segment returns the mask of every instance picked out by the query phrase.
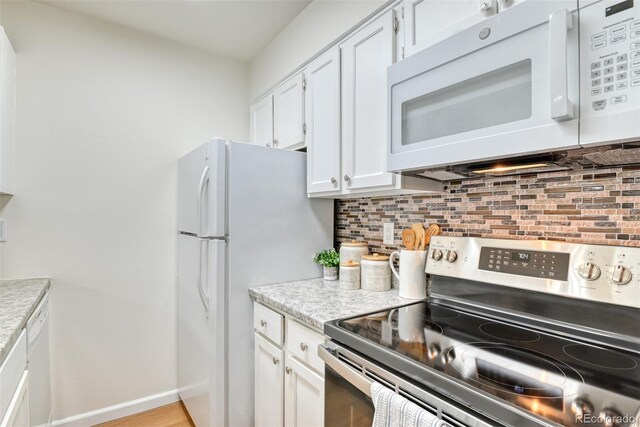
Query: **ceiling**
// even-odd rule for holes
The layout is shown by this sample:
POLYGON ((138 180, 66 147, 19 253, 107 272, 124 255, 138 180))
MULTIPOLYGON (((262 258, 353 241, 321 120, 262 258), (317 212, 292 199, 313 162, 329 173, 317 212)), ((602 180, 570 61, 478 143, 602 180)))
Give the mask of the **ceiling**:
POLYGON ((136 30, 206 50, 219 55, 243 61, 250 61, 309 4, 311 0, 145 0, 40 0, 40 2, 63 9, 76 12, 136 30))

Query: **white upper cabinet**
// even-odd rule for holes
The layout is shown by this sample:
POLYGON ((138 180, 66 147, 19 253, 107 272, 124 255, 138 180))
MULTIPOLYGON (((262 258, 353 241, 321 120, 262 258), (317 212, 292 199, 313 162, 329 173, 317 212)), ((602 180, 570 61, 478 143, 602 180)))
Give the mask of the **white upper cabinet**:
POLYGON ((250 110, 250 125, 251 141, 253 144, 265 146, 272 146, 274 138, 273 120, 274 116, 274 109, 273 96, 270 94, 251 105, 250 110))
POLYGON ((13 165, 15 133, 15 104, 16 82, 16 57, 12 46, 3 28, 0 26, 0 194, 14 194, 14 174, 13 165))
POLYGON ((386 156, 388 132, 387 117, 387 67, 395 61, 395 41, 394 26, 395 12, 390 10, 359 30, 341 45, 342 89, 342 148, 343 182, 347 190, 395 185, 395 175, 386 172, 386 156))
POLYGON ((336 46, 315 60, 306 68, 305 73, 307 81, 305 104, 305 112, 307 127, 306 139, 307 143, 307 191, 311 194, 335 191, 340 191, 342 181, 340 175, 341 166, 340 137, 340 49, 336 46))
MULTIPOLYGON (((482 20, 489 16, 494 15, 498 10, 497 0, 403 0, 405 23, 405 57, 409 56, 418 51, 482 20)), ((517 0, 508 0, 509 4, 517 0)))
POLYGON ((276 147, 281 148, 295 149, 304 146, 305 142, 304 105, 305 81, 302 73, 298 73, 293 77, 286 81, 275 90, 273 94, 274 106, 273 105, 274 117, 274 143, 276 147))

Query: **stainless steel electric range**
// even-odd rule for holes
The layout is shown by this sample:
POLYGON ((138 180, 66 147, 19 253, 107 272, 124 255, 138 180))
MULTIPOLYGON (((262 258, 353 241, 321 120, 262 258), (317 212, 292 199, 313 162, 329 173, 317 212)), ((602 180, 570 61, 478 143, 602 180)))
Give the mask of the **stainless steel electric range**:
POLYGON ((432 277, 430 299, 389 310, 331 322, 325 325, 325 334, 331 339, 317 350, 325 362, 325 425, 330 426, 372 425, 373 409, 369 391, 372 380, 388 386, 454 426, 638 426, 640 410, 640 248, 586 245, 547 241, 528 241, 446 237, 440 236, 432 240, 426 270, 432 277))

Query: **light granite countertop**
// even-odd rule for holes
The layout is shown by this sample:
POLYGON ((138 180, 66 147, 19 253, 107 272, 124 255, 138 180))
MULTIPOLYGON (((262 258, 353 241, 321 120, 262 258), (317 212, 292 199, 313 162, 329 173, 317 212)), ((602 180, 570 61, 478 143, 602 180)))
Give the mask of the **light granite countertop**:
POLYGON ((0 366, 3 362, 5 357, 19 336, 29 317, 33 312, 50 285, 50 278, 36 278, 34 279, 22 279, 0 280, 0 366))
POLYGON ((324 323, 333 320, 368 313, 416 301, 399 297, 398 288, 383 292, 371 292, 360 290, 339 290, 339 281, 326 281, 322 279, 311 279, 307 280, 268 285, 250 288, 249 293, 256 301, 288 314, 317 329, 323 331, 324 323))

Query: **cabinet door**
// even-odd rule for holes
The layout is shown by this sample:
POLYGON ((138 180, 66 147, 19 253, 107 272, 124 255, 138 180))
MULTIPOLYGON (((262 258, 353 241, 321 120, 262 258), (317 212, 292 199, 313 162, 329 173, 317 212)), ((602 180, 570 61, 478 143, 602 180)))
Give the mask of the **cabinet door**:
POLYGON ((272 146, 274 137, 273 120, 273 96, 270 94, 250 106, 250 119, 251 143, 264 146, 272 146))
POLYGON ((288 355, 286 364, 285 409, 285 425, 295 427, 319 427, 324 426, 324 379, 308 367, 290 355, 288 355))
POLYGON ((0 427, 24 427, 30 425, 29 412, 29 401, 28 378, 28 371, 24 371, 23 375, 8 407, 3 419, 0 422, 0 427))
POLYGON ((304 77, 301 72, 279 86, 274 92, 274 142, 278 148, 287 148, 292 149, 304 146, 305 139, 304 128, 304 77))
POLYGON ((307 80, 305 113, 307 126, 307 190, 309 194, 336 191, 341 189, 340 168, 340 81, 339 47, 334 47, 311 63, 305 71, 307 80))
POLYGON ((283 359, 283 350, 269 342, 259 334, 255 334, 255 427, 275 427, 282 426, 284 421, 283 413, 284 405, 283 400, 284 396, 283 359))
POLYGON ((396 182, 394 175, 386 172, 386 159, 388 134, 387 113, 387 67, 395 61, 394 11, 391 10, 361 29, 341 45, 342 89, 342 150, 343 178, 347 190, 392 185, 396 182))
POLYGON ((489 16, 497 13, 496 0, 404 0, 405 25, 405 56, 408 56, 453 34, 476 23, 489 16))

